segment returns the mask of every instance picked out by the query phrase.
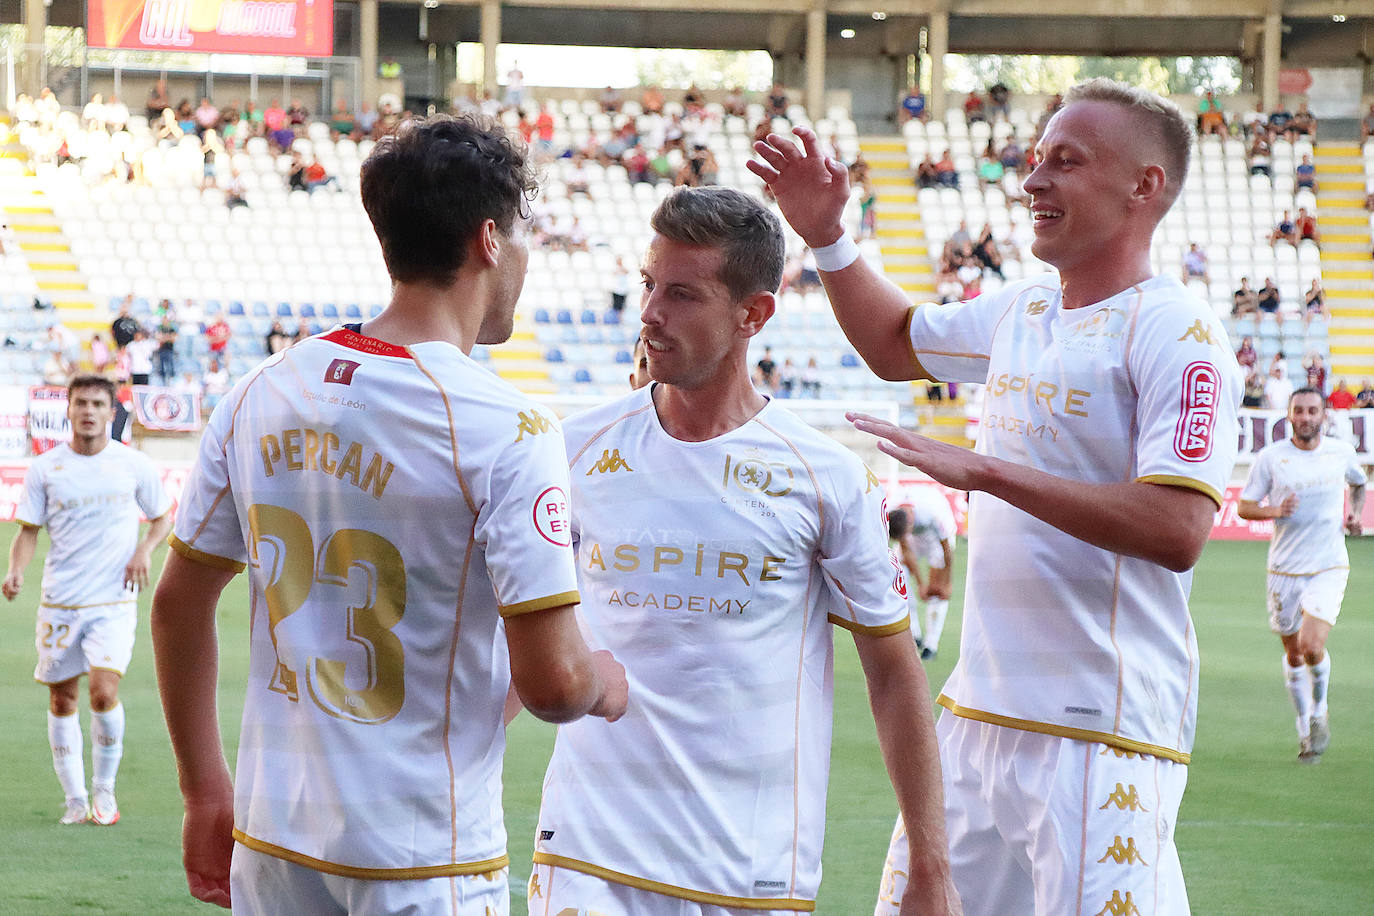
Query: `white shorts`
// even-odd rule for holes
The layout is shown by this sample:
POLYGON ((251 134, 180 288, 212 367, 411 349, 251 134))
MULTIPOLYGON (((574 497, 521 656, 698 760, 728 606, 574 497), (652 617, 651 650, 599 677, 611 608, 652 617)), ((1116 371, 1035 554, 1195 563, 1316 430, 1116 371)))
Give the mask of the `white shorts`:
POLYGON ((1267 605, 1271 630, 1277 634, 1286 636, 1299 632, 1304 614, 1334 625, 1339 615, 1349 575, 1349 568, 1342 567, 1325 570, 1311 575, 1289 575, 1269 573, 1267 577, 1267 605))
POLYGON ((409 880, 371 880, 335 876, 236 844, 232 855, 230 877, 232 912, 236 916, 372 916, 376 914, 444 914, 448 916, 509 916, 508 868, 476 875, 460 875, 409 880))
POLYGON ((127 601, 78 609, 63 609, 39 605, 35 641, 38 658, 33 678, 46 685, 59 684, 98 668, 114 671, 122 677, 126 672, 132 656, 137 620, 135 599, 127 601))
POLYGON ((528 916, 795 916, 797 910, 765 910, 725 907, 666 895, 610 881, 572 869, 536 863, 528 887, 528 916))
MULTIPOLYGON (((1017 730, 957 717, 946 711, 938 722, 953 876, 967 916, 1058 916, 1062 914, 1131 913, 1181 914, 1189 912, 1185 885, 1174 842, 1174 827, 1188 772, 1185 765, 1104 745, 1017 730)), ((907 838, 899 819, 885 866, 874 916, 895 916, 906 888, 907 838)))

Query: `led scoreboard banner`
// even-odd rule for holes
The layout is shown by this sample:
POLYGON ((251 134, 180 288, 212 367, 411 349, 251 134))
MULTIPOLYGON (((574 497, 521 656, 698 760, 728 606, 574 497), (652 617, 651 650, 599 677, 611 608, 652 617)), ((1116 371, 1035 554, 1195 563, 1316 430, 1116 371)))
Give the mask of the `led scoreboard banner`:
POLYGON ((327 57, 333 54, 333 0, 87 0, 87 42, 89 47, 213 53, 240 53, 312 57, 327 57))

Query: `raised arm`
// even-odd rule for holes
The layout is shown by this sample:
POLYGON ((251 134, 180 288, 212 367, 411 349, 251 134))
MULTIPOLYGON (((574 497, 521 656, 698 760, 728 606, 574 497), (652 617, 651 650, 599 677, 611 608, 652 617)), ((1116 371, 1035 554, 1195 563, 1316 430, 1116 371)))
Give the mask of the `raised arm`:
POLYGON ((183 823, 183 862, 190 891, 195 898, 229 908, 229 869, 233 843, 233 784, 223 752, 217 709, 218 652, 215 614, 220 594, 235 574, 229 570, 193 561, 176 552, 169 553, 152 602, 151 627, 159 692, 174 754, 185 811, 183 823))
POLYGON ((793 130, 801 145, 786 137, 773 133, 753 146, 760 159, 747 162, 748 169, 768 184, 786 221, 816 253, 821 279, 840 325, 852 345, 875 373, 886 380, 907 380, 922 377, 912 360, 905 328, 910 303, 905 293, 860 257, 839 269, 827 269, 824 248, 836 244, 837 254, 855 243, 847 237, 841 218, 850 195, 847 167, 821 153, 813 130, 800 125, 793 130))
POLYGON ((928 685, 908 631, 882 636, 873 636, 855 632, 854 638, 866 680, 880 747, 898 802, 909 839, 908 885, 901 906, 901 914, 958 914, 962 910, 950 875, 941 772, 928 685))
POLYGON ((1141 482, 1093 483, 1071 480, 917 435, 878 418, 848 414, 856 429, 879 436, 878 448, 907 465, 922 470, 937 481, 955 489, 984 491, 1086 543, 1111 551, 1141 558, 1180 573, 1193 567, 1210 535, 1217 504, 1201 491, 1176 486, 1141 482))
MULTIPOLYGON (((522 705, 538 718, 555 723, 567 722, 585 715, 594 715, 614 721, 624 713, 629 695, 623 667, 606 650, 591 652, 583 640, 577 624, 574 604, 560 607, 506 618, 505 625, 510 657, 513 690, 522 705)), ((508 696, 506 715, 507 723, 515 714, 508 696)))

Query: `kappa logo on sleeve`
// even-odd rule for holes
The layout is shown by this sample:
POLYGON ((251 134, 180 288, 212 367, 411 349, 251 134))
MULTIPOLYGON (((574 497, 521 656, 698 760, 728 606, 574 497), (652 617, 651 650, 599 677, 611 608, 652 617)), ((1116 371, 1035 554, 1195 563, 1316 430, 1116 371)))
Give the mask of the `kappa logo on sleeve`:
POLYGON ((1211 455, 1221 382, 1217 369, 1210 362, 1198 361, 1188 365, 1183 372, 1180 411, 1174 439, 1174 451, 1179 458, 1188 462, 1203 462, 1211 455))
POLYGON ((1211 334, 1211 328, 1205 325, 1201 319, 1197 319, 1178 339, 1179 343, 1190 338, 1199 343, 1215 346, 1217 345, 1211 334))
POLYGON ((522 411, 517 414, 518 421, 517 426, 517 436, 514 442, 520 442, 528 435, 532 437, 540 435, 554 428, 549 420, 536 410, 522 411))
POLYGON ((330 362, 325 372, 323 382, 346 385, 351 385, 355 371, 360 367, 361 363, 349 359, 336 358, 330 362))
POLYGON ((540 535, 547 541, 557 546, 571 546, 571 523, 567 493, 560 487, 554 486, 544 490, 535 499, 532 513, 533 523, 540 535))

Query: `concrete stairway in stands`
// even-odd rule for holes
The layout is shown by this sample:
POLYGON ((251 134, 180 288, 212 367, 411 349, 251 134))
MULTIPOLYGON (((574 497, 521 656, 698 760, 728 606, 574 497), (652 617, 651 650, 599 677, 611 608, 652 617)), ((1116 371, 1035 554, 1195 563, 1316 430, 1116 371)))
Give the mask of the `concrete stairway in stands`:
POLYGON ((1374 263, 1370 263, 1373 245, 1368 214, 1364 208, 1365 180, 1363 160, 1358 146, 1322 143, 1315 151, 1318 184, 1317 209, 1321 241, 1322 281, 1330 314, 1329 339, 1331 358, 1329 381, 1333 387, 1336 379, 1345 378, 1354 386, 1359 379, 1374 376, 1374 263))

